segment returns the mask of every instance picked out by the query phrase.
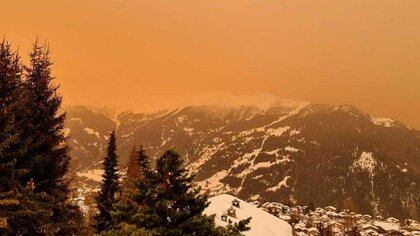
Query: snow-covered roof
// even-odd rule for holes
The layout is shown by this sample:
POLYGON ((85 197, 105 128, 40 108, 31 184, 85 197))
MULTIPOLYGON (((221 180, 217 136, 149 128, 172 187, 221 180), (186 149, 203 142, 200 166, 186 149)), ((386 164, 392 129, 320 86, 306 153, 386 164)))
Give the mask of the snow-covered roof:
MULTIPOLYGON (((244 235, 251 236, 258 236, 262 235, 269 236, 292 236, 292 227, 286 222, 272 215, 253 205, 242 200, 238 199, 240 203, 241 208, 236 208, 236 218, 227 217, 234 222, 245 219, 249 217, 252 217, 250 224, 251 230, 243 233, 244 235)), ((205 211, 204 213, 210 215, 216 214, 216 224, 222 226, 227 226, 227 222, 221 220, 221 215, 232 205, 232 201, 237 198, 227 194, 222 194, 209 199, 210 203, 209 207, 205 211)))
POLYGON ((397 224, 388 222, 380 221, 376 221, 375 220, 374 225, 383 229, 387 231, 396 230, 400 229, 399 228, 399 226, 397 224))
POLYGON ((332 206, 328 206, 324 208, 326 209, 324 210, 331 211, 336 211, 336 208, 332 206))
POLYGON ((393 217, 389 217, 388 219, 387 217, 387 222, 395 223, 399 222, 399 220, 393 217))

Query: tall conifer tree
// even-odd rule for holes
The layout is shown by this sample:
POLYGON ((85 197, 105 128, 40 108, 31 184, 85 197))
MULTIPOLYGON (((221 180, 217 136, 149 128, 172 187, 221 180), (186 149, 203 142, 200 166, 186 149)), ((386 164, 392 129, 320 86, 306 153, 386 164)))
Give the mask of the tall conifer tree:
POLYGON ((69 168, 70 157, 63 132, 65 113, 60 113, 62 98, 58 91, 58 86, 53 84, 54 78, 52 74, 52 62, 50 56, 50 49, 46 46, 40 46, 36 40, 29 55, 29 65, 24 68, 25 79, 19 101, 15 107, 16 120, 20 130, 19 137, 22 152, 17 161, 17 168, 27 169, 27 173, 19 179, 22 186, 31 186, 36 206, 35 212, 47 212, 45 221, 37 221, 34 230, 48 233, 65 235, 79 233, 82 217, 81 211, 77 206, 70 203, 69 196, 68 181, 65 176, 69 168))
POLYGON ((17 53, 12 51, 11 46, 4 38, 0 45, 0 168, 3 168, 0 172, 0 192, 4 191, 8 191, 12 188, 11 184, 13 181, 11 180, 15 164, 16 164, 16 153, 14 153, 15 142, 17 142, 18 134, 14 123, 13 108, 12 110, 13 104, 17 102, 19 92, 18 91, 21 81, 22 70, 19 57, 17 53))
POLYGON ((21 73, 22 71, 18 54, 12 51, 11 46, 4 38, 0 45, 0 234, 6 234, 11 232, 10 226, 11 218, 14 213, 20 205, 16 192, 18 187, 15 180, 15 176, 18 176, 18 172, 16 168, 16 158, 13 152, 13 144, 16 140, 17 136, 13 125, 12 108, 11 110, 12 104, 16 102, 17 98, 17 91, 21 82, 21 73))
POLYGON ((126 179, 127 181, 125 182, 130 182, 138 178, 140 176, 138 176, 140 172, 140 167, 137 160, 137 148, 135 144, 134 144, 131 151, 130 152, 129 158, 127 166, 126 179))
POLYGON ((18 166, 30 169, 28 174, 20 181, 24 184, 32 179, 35 183, 35 191, 56 195, 66 195, 68 191, 66 182, 64 177, 69 167, 70 157, 68 153, 68 147, 64 144, 65 139, 63 132, 65 113, 59 113, 62 97, 57 93, 58 86, 53 84, 54 78, 51 73, 51 69, 52 63, 50 57, 50 52, 48 46, 41 47, 36 41, 30 54, 30 65, 25 68, 25 75, 26 79, 24 85, 23 100, 27 103, 20 107, 22 114, 21 126, 24 130, 22 137, 26 145, 26 153, 18 162, 18 166))
POLYGON ((112 223, 111 212, 113 206, 116 201, 116 195, 119 190, 119 177, 117 171, 117 165, 116 144, 115 131, 112 131, 110 137, 107 152, 103 164, 104 168, 104 172, 102 176, 102 183, 98 198, 97 199, 97 207, 99 211, 95 217, 96 221, 95 228, 98 233, 106 230, 110 228, 112 223))
POLYGON ((21 156, 23 143, 20 137, 22 133, 18 121, 18 116, 16 116, 15 109, 20 103, 20 95, 22 91, 22 68, 20 63, 20 59, 17 53, 12 51, 9 43, 4 40, 0 44, 0 235, 28 234, 41 231, 46 228, 44 222, 47 211, 41 209, 33 192, 32 185, 22 186, 18 180, 24 175, 28 173, 28 169, 20 168, 17 167, 18 160, 21 156))
MULTIPOLYGON (((5 208, 0 209, 0 213, 6 216, 8 228, 4 232, 10 235, 41 235, 45 234, 56 235, 67 235, 79 232, 82 216, 78 207, 69 203, 67 183, 64 176, 68 169, 69 157, 62 133, 64 114, 59 115, 58 110, 61 104, 61 98, 56 91, 58 87, 52 86, 51 65, 48 49, 41 47, 36 43, 30 55, 30 65, 25 68, 25 81, 18 80, 15 99, 6 99, 8 102, 6 108, 2 108, 1 115, 5 117, 7 129, 2 129, 0 136, 6 133, 10 140, 2 143, 11 144, 2 149, 2 160, 12 160, 8 165, 3 165, 1 173, 12 173, 8 182, 10 191, 0 194, 0 201, 7 204, 5 208), (12 136, 3 130, 13 130, 12 136), (10 171, 4 171, 5 167, 10 171)), ((17 68, 18 60, 16 56, 13 62, 9 63, 9 68, 17 68)), ((7 93, 4 89, 1 96, 7 93)))

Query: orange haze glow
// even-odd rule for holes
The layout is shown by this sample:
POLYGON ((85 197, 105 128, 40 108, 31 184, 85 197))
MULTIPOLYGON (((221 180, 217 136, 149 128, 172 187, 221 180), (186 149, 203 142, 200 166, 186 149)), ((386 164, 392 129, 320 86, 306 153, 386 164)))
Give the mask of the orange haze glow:
POLYGON ((37 1, 19 0, 8 1, 1 0, 0 32, 26 55, 36 35, 50 42, 55 62, 54 72, 58 79, 66 104, 82 104, 146 110, 177 105, 201 94, 220 91, 240 96, 253 96, 257 94, 266 94, 293 100, 303 100, 318 103, 351 104, 376 115, 395 118, 420 129, 420 0, 348 0, 344 1, 330 0, 107 0, 41 0, 37 1))

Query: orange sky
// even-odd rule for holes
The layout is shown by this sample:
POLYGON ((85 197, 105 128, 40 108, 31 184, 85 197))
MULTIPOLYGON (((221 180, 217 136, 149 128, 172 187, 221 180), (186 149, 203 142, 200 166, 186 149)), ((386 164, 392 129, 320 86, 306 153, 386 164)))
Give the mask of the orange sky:
POLYGON ((135 109, 153 109, 178 104, 200 94, 212 91, 224 91, 241 96, 249 96, 257 94, 270 94, 283 98, 323 103, 352 104, 375 115, 396 118, 420 129, 420 0, 414 0, 170 0, 40 0, 36 1, 20 0, 0 0, 0 33, 26 53, 37 34, 50 42, 56 63, 54 69, 67 104, 103 105, 135 109))

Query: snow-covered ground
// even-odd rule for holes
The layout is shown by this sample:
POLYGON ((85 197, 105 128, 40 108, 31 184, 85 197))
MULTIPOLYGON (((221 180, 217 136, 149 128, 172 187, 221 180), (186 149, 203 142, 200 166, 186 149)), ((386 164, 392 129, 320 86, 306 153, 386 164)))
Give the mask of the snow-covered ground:
POLYGON ((209 199, 211 205, 205 210, 205 214, 211 215, 216 214, 215 220, 217 225, 222 226, 227 226, 228 222, 222 220, 222 215, 226 213, 229 208, 232 207, 232 203, 235 199, 239 201, 239 208, 233 207, 236 212, 236 217, 232 217, 228 216, 226 221, 230 221, 234 223, 247 218, 252 217, 250 225, 251 229, 250 231, 244 232, 244 235, 251 236, 292 236, 292 227, 286 222, 268 213, 252 204, 246 202, 227 194, 222 194, 209 199))
POLYGON ((85 177, 91 180, 98 182, 100 182, 102 179, 103 170, 101 169, 89 169, 91 170, 87 170, 80 172, 79 172, 76 174, 80 177, 85 177))

